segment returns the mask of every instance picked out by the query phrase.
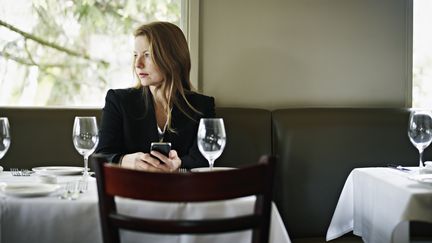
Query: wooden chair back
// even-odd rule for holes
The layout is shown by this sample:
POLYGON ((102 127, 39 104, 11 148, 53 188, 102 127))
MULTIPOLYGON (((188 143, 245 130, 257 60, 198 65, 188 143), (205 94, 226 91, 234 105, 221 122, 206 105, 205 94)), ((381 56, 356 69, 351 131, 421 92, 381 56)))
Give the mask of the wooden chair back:
POLYGON ((268 242, 272 196, 274 168, 276 159, 272 156, 262 156, 257 164, 237 169, 211 172, 187 173, 155 173, 122 168, 116 165, 105 163, 104 159, 95 155, 90 158, 94 166, 96 175, 99 199, 99 206, 103 237, 105 243, 120 242, 119 230, 123 229, 144 232, 167 234, 192 234, 221 233, 252 229, 252 243, 268 242), (118 213, 116 209, 115 196, 133 199, 166 202, 198 202, 224 200, 243 197, 254 195, 258 198, 256 199, 253 214, 219 219, 203 219, 197 220, 175 219, 171 220, 161 219, 149 219, 123 215, 118 213))

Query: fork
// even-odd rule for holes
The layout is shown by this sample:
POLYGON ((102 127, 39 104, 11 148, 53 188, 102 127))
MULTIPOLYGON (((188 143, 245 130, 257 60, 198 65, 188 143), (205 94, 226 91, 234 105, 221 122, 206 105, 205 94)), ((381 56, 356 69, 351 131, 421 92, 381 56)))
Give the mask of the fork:
POLYGON ((16 172, 19 170, 16 168, 10 168, 10 172, 13 176, 17 176, 16 172))
POLYGON ((17 168, 10 168, 10 171, 13 176, 21 176, 21 171, 17 168))
POLYGON ((71 200, 77 200, 79 198, 80 194, 80 192, 79 185, 75 185, 77 184, 75 182, 73 185, 73 188, 68 199, 71 200))
POLYGON ((33 172, 27 169, 22 169, 21 172, 21 176, 30 176, 32 173, 33 172))
POLYGON ((189 171, 185 168, 179 168, 179 173, 186 173, 189 171))
POLYGON ((63 193, 58 197, 61 199, 75 200, 79 198, 80 194, 80 192, 77 183, 77 182, 72 181, 74 182, 69 182, 65 185, 63 193))
POLYGON ((17 168, 10 168, 10 171, 13 176, 30 176, 32 172, 33 171, 31 171, 27 169, 23 169, 21 170, 17 168))
POLYGON ((87 191, 88 189, 88 184, 87 180, 81 180, 79 181, 78 182, 78 191, 79 193, 83 193, 87 191))

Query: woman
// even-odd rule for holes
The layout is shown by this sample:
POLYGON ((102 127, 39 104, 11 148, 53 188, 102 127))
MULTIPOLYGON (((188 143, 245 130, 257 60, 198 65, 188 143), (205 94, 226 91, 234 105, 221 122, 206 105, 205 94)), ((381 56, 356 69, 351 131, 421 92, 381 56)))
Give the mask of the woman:
POLYGON ((191 65, 187 42, 180 28, 173 24, 165 22, 155 22, 140 26, 135 32, 134 70, 139 82, 135 88, 111 90, 107 92, 100 132, 100 140, 96 152, 105 155, 108 161, 118 163, 124 167, 142 170, 167 172, 176 170, 180 167, 189 169, 208 165, 206 160, 200 153, 197 146, 196 137, 200 117, 215 117, 215 111, 214 98, 202 95, 191 91, 191 85, 189 77, 191 65), (171 142, 171 150, 167 156, 155 151, 150 151, 151 142, 171 142))

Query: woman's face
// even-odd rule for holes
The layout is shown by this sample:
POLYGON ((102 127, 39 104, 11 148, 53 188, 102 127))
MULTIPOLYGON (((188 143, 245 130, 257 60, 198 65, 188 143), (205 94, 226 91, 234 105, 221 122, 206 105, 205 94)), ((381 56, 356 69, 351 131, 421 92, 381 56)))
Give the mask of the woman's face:
POLYGON ((150 45, 147 36, 137 36, 135 39, 135 49, 134 53, 135 59, 135 71, 139 78, 142 85, 145 86, 157 86, 161 85, 163 81, 163 77, 159 69, 153 60, 152 55, 150 51, 150 45))

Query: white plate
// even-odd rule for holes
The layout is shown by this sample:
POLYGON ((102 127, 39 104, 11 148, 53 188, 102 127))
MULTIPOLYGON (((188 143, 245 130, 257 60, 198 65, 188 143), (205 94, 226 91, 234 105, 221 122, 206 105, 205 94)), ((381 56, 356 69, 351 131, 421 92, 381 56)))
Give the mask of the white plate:
POLYGON ((9 196, 20 197, 33 197, 44 196, 49 195, 49 194, 54 192, 60 188, 60 185, 49 184, 41 183, 2 183, 0 186, 0 191, 4 194, 9 196))
POLYGON ((416 175, 411 175, 409 178, 409 179, 414 180, 421 183, 425 184, 432 185, 432 174, 414 174, 416 175))
MULTIPOLYGON (((194 168, 190 170, 193 172, 209 172, 211 171, 209 167, 201 167, 199 168, 194 168)), ((236 168, 230 167, 213 167, 212 171, 219 171, 235 169, 236 168)))
POLYGON ((32 168, 32 170, 39 174, 52 175, 68 175, 81 174, 84 170, 84 168, 83 167, 63 166, 47 166, 43 167, 38 167, 32 168))

